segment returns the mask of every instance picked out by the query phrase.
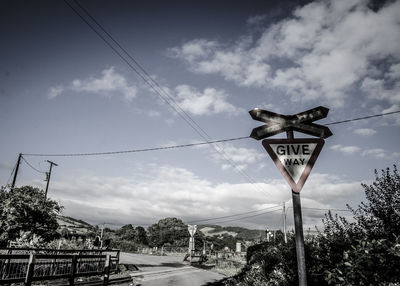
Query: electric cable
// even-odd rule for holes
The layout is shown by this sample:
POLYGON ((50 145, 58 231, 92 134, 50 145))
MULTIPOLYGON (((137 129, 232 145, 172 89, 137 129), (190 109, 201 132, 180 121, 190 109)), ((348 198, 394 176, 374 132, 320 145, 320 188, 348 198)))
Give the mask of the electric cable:
POLYGON ((45 174, 46 172, 41 171, 32 166, 23 156, 21 157, 24 162, 31 168, 37 172, 40 173, 45 174))
POLYGON ((269 212, 264 212, 259 214, 248 216, 235 219, 221 221, 213 222, 216 224, 229 222, 241 220, 249 218, 251 218, 259 216, 270 213, 278 211, 281 211, 281 209, 275 209, 277 210, 267 211, 269 212))
POLYGON ((13 168, 11 173, 7 181, 5 186, 9 186, 8 185, 11 181, 11 179, 16 169, 17 163, 13 166, 15 167, 13 168))
POLYGON ((350 119, 339 121, 328 123, 323 125, 325 125, 325 126, 338 124, 350 122, 355 121, 366 119, 377 117, 388 115, 399 113, 400 113, 400 110, 396 111, 384 113, 368 116, 356 118, 350 119))
MULTIPOLYGON (((147 77, 147 78, 134 67, 129 62, 113 45, 106 40, 104 36, 99 33, 93 25, 87 21, 67 0, 63 0, 86 24, 126 63, 132 68, 134 72, 140 76, 156 93, 158 95, 169 105, 173 108, 176 113, 199 135, 208 143, 211 139, 211 138, 197 123, 189 114, 185 112, 167 92, 148 74, 145 70, 116 40, 102 27, 86 9, 75 0, 74 1, 100 28, 104 32, 108 35, 113 42, 132 60, 147 77), (161 91, 166 96, 170 100, 168 100, 159 92, 161 91), (180 113, 177 109, 178 108, 182 113, 180 113), (155 86, 159 88, 159 90, 156 89, 155 86), (174 105, 171 104, 172 101, 174 105)), ((209 145, 218 153, 222 154, 223 158, 229 162, 232 166, 255 187, 256 181, 251 177, 234 162, 224 150, 223 148, 217 145, 209 145)))
MULTIPOLYGON (((39 156, 46 157, 44 156, 55 157, 62 157, 71 156, 69 157, 78 156, 90 156, 105 155, 109 155, 129 153, 134 153, 163 150, 179 148, 199 146, 202 145, 218 143, 233 141, 241 140, 250 138, 250 136, 242 136, 244 137, 239 137, 210 141, 178 145, 174 145, 161 147, 148 148, 118 151, 99 152, 77 153, 61 153, 57 154, 35 153, 24 153, 21 155, 30 156, 39 156)), ((353 121, 388 115, 398 113, 400 113, 400 110, 392 112, 374 115, 357 118, 334 122, 329 123, 324 125, 331 125, 345 123, 353 121)))
POLYGON ((331 211, 340 211, 347 212, 351 212, 350 210, 342 209, 332 209, 318 208, 302 207, 302 209, 314 210, 318 210, 331 211))
POLYGON ((280 207, 280 205, 275 205, 277 206, 273 206, 266 208, 258 210, 241 213, 230 215, 219 217, 205 219, 201 219, 192 221, 186 222, 188 224, 200 222, 213 220, 227 218, 244 215, 247 214, 254 213, 270 209, 280 207))
MULTIPOLYGON (((351 212, 350 210, 342 209, 336 209, 320 208, 304 207, 300 207, 303 209, 310 210, 314 210, 329 211, 338 211, 351 212)), ((293 208, 293 206, 290 206, 286 208, 290 209, 288 208, 293 208)))
POLYGON ((118 151, 99 152, 77 153, 69 153, 51 154, 29 153, 25 153, 22 155, 29 156, 53 157, 64 157, 87 156, 110 155, 132 153, 146 152, 151 151, 155 151, 171 149, 189 147, 218 143, 232 141, 240 140, 249 138, 249 136, 245 137, 241 137, 225 139, 211 141, 205 142, 192 143, 179 145, 175 145, 160 147, 149 148, 118 151))

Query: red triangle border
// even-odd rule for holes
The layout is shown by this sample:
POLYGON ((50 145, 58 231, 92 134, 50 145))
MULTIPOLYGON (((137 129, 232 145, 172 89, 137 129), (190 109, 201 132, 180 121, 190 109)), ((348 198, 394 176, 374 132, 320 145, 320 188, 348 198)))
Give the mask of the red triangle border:
POLYGON ((291 187, 293 192, 299 193, 303 187, 321 151, 325 141, 321 138, 297 138, 295 139, 266 139, 262 141, 262 144, 279 170, 285 178, 291 187), (314 150, 297 184, 296 184, 275 153, 270 146, 270 144, 303 144, 306 143, 318 143, 314 150))

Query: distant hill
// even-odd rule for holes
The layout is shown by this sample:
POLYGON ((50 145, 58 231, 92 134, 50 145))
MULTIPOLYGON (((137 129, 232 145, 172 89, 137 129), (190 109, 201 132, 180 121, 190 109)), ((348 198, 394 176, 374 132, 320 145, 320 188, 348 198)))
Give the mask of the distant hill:
MULTIPOLYGON (((238 240, 251 241, 266 237, 266 234, 264 230, 254 230, 248 229, 241 227, 225 227, 217 225, 199 225, 198 228, 206 237, 216 237, 231 236, 238 240)), ((73 218, 72 217, 62 216, 58 215, 57 219, 59 226, 58 232, 61 233, 68 231, 68 235, 85 236, 89 235, 94 236, 94 233, 99 233, 98 228, 82 220, 73 218)))
POLYGON ((264 230, 252 230, 241 227, 231 227, 233 226, 225 227, 217 225, 201 225, 197 227, 205 236, 210 237, 218 237, 226 235, 229 235, 239 240, 249 241, 258 239, 266 237, 266 234, 264 230))
POLYGON ((57 215, 57 221, 59 225, 59 227, 58 231, 61 233, 67 231, 71 235, 85 236, 92 233, 96 231, 96 227, 95 227, 84 221, 77 219, 76 219, 69 217, 57 215))

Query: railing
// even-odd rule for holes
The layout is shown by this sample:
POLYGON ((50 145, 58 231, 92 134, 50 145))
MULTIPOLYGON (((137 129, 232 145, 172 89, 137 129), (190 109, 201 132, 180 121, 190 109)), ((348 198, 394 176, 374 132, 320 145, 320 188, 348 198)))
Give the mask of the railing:
MULTIPOLYGON (((24 282, 27 285, 31 285, 32 281, 60 279, 65 278, 69 279, 69 284, 73 286, 75 277, 80 277, 98 275, 103 275, 104 286, 106 285, 109 278, 109 274, 118 270, 119 256, 119 250, 96 251, 97 253, 102 252, 101 254, 85 254, 91 251, 77 250, 54 250, 57 252, 65 252, 62 254, 43 254, 39 253, 21 254, 0 254, 0 284, 24 282), (114 256, 109 253, 105 254, 104 252, 114 252, 114 256), (72 254, 65 254, 69 252, 72 254)), ((7 252, 21 252, 29 250, 32 251, 32 249, 7 249, 7 252)), ((40 252, 45 251, 42 248, 40 252)))

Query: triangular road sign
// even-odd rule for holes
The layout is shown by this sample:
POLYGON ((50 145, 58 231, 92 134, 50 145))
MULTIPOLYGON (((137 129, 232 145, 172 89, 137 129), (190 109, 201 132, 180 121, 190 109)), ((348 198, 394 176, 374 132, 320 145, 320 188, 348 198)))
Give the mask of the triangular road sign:
POLYGON ((266 139, 262 141, 264 147, 291 187, 293 191, 299 193, 304 185, 305 182, 324 144, 324 140, 321 138, 317 139, 311 138, 301 138, 297 139, 266 139))

